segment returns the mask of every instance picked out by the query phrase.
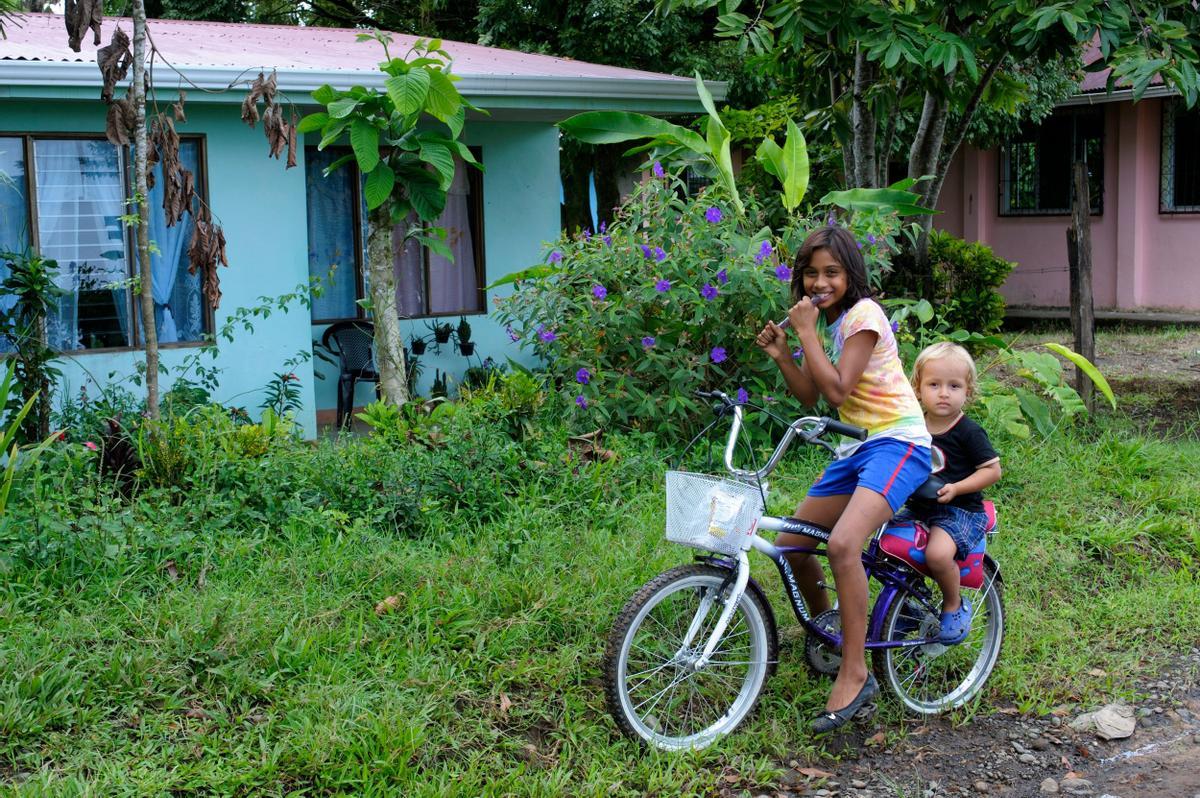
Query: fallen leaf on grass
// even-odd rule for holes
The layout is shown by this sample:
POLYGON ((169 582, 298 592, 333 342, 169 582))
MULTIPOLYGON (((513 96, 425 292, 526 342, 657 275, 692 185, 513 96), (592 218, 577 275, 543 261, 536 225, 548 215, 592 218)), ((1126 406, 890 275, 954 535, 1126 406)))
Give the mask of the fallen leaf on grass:
POLYGON ((500 698, 500 714, 505 717, 513 705, 513 703, 505 693, 501 691, 500 698))
POLYGON ((806 768, 798 768, 799 772, 809 778, 816 779, 829 779, 834 777, 834 773, 829 772, 815 768, 806 768))
POLYGON ((1021 714, 1019 709, 1014 706, 1010 706, 1006 707, 1001 707, 998 711, 1002 714, 1014 716, 1021 714))
POLYGON ((1088 675, 1096 677, 1105 677, 1108 675, 1107 672, 1099 668, 1094 668, 1087 671, 1088 675))
POLYGON ((209 713, 202 709, 193 707, 184 712, 184 718, 202 720, 209 719, 210 717, 209 713))
POLYGON ((865 741, 867 745, 877 746, 881 746, 885 743, 886 737, 885 732, 878 732, 870 737, 865 741))
POLYGON ((727 774, 722 777, 724 781, 731 784, 736 783, 740 780, 740 776, 736 774, 727 774))
POLYGON ((162 567, 166 572, 172 581, 178 580, 179 574, 176 564, 173 560, 167 560, 162 567))
POLYGON ((375 605, 374 610, 377 615, 382 615, 390 612, 399 607, 402 594, 389 596, 379 602, 375 605))

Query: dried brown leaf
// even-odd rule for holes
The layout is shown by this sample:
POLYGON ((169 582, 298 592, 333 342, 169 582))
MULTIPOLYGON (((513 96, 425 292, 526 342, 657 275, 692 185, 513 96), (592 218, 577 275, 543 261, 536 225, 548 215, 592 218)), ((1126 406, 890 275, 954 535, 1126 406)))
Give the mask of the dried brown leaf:
POLYGON ((103 0, 65 0, 64 13, 64 21, 68 35, 68 43, 73 52, 80 52, 82 39, 89 28, 93 31, 95 47, 101 44, 101 27, 103 19, 103 0))
POLYGON ((797 771, 809 778, 814 779, 831 779, 836 774, 816 768, 807 767, 803 768, 799 768, 797 771))
POLYGON ((285 170, 297 166, 297 162, 298 142, 297 143, 298 132, 296 123, 297 121, 294 110, 288 127, 287 148, 287 158, 285 170))
POLYGON ((499 707, 501 716, 506 716, 509 711, 512 707, 513 703, 507 695, 507 694, 501 691, 499 707))
POLYGON ((186 123, 187 119, 184 109, 184 105, 186 100, 186 92, 182 88, 179 92, 179 99, 172 105, 175 121, 181 123, 186 123))
POLYGON ((400 595, 391 595, 380 601, 376 604, 374 610, 377 615, 381 615, 389 613, 398 608, 401 602, 400 595))
POLYGON ((110 44, 97 50, 96 58, 103 80, 101 99, 107 103, 112 101, 116 85, 120 81, 125 79, 129 68, 132 64, 132 57, 129 36, 119 27, 114 30, 110 44))
POLYGON ((208 719, 211 717, 209 713, 200 708, 192 707, 184 712, 184 717, 190 719, 197 719, 201 720, 208 719))
POLYGON ((886 736, 884 732, 878 732, 870 737, 865 741, 867 745, 880 746, 884 744, 886 740, 886 736))
POLYGON ((179 579, 179 572, 175 562, 172 560, 168 560, 164 563, 163 567, 170 579, 174 581, 179 579))
POLYGON ((109 105, 106 121, 105 134, 109 142, 118 147, 128 147, 136 124, 136 116, 131 101, 127 97, 113 102, 109 105))

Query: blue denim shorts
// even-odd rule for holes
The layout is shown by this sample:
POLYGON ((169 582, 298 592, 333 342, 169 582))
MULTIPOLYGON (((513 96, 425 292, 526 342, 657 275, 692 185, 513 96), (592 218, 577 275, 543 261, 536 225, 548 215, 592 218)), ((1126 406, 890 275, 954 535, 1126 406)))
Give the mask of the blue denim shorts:
POLYGON ((929 527, 939 527, 946 531, 956 545, 956 560, 964 560, 984 537, 987 529, 988 517, 985 512, 974 512, 948 504, 944 505, 938 504, 928 505, 923 503, 912 515, 925 523, 929 527))
POLYGON ((830 464, 809 490, 808 495, 820 497, 852 494, 859 485, 884 496, 893 512, 897 511, 909 497, 930 475, 930 448, 906 441, 885 437, 866 441, 847 458, 837 460, 830 464))

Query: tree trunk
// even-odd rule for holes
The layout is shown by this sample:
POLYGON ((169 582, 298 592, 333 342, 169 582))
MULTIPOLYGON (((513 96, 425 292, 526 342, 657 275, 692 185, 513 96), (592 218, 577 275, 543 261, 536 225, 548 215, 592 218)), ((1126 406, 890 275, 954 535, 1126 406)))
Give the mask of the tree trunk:
MULTIPOLYGON (((944 172, 939 177, 938 168, 948 115, 948 103, 945 98, 927 91, 917 132, 910 150, 908 169, 908 177, 934 176, 929 183, 918 185, 925 207, 934 207, 944 178, 944 172)), ((913 280, 923 298, 932 298, 933 288, 933 276, 929 258, 929 236, 932 226, 932 215, 924 214, 914 219, 921 228, 913 250, 913 280)))
POLYGON ((855 172, 851 186, 869 188, 877 187, 876 119, 870 100, 867 95, 876 80, 877 75, 875 66, 868 60, 860 47, 855 54, 852 101, 850 120, 855 172))
POLYGON ((159 405, 159 354, 155 320, 151 262, 150 257, 147 167, 147 141, 145 97, 146 73, 146 14, 143 0, 133 0, 132 7, 133 30, 133 104, 135 112, 134 180, 138 219, 136 230, 137 259, 139 266, 140 290, 141 329, 146 355, 146 371, 145 375, 147 399, 146 411, 149 418, 157 420, 160 416, 159 405))
POLYGON ((400 331, 396 300, 395 279, 393 267, 393 234, 388 207, 386 203, 368 213, 368 237, 367 260, 374 328, 375 355, 381 393, 385 402, 400 406, 410 400, 403 342, 400 331))
MULTIPOLYGON (((1094 363, 1095 359, 1094 335, 1095 331, 1094 305, 1092 286, 1092 252, 1090 226, 1090 197, 1086 163, 1077 160, 1073 166, 1074 195, 1072 209, 1072 226, 1067 230, 1070 286, 1070 315, 1074 338, 1075 351, 1094 363)), ((1094 385, 1082 369, 1076 367, 1074 384, 1089 414, 1093 414, 1095 407, 1094 385)))

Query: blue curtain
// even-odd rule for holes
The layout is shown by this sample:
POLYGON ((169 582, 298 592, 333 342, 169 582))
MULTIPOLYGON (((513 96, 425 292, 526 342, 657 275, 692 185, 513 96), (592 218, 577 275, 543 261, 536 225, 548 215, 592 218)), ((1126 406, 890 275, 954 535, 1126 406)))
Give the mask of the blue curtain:
POLYGON ((353 170, 348 166, 340 168, 327 177, 323 176, 323 170, 344 153, 331 150, 320 151, 308 149, 305 157, 309 254, 309 275, 321 279, 324 289, 320 297, 313 296, 312 319, 327 320, 353 318, 357 316, 357 260, 355 252, 353 170))
MULTIPOLYGON (((163 201, 163 178, 161 164, 154 166, 155 186, 149 191, 150 237, 157 250, 151 252, 152 293, 155 305, 155 326, 159 343, 200 341, 204 331, 204 312, 201 276, 188 273, 187 248, 193 232, 193 219, 190 212, 172 227, 167 227, 163 201)), ((195 140, 184 139, 180 145, 180 164, 199 178, 199 143, 195 140)))

